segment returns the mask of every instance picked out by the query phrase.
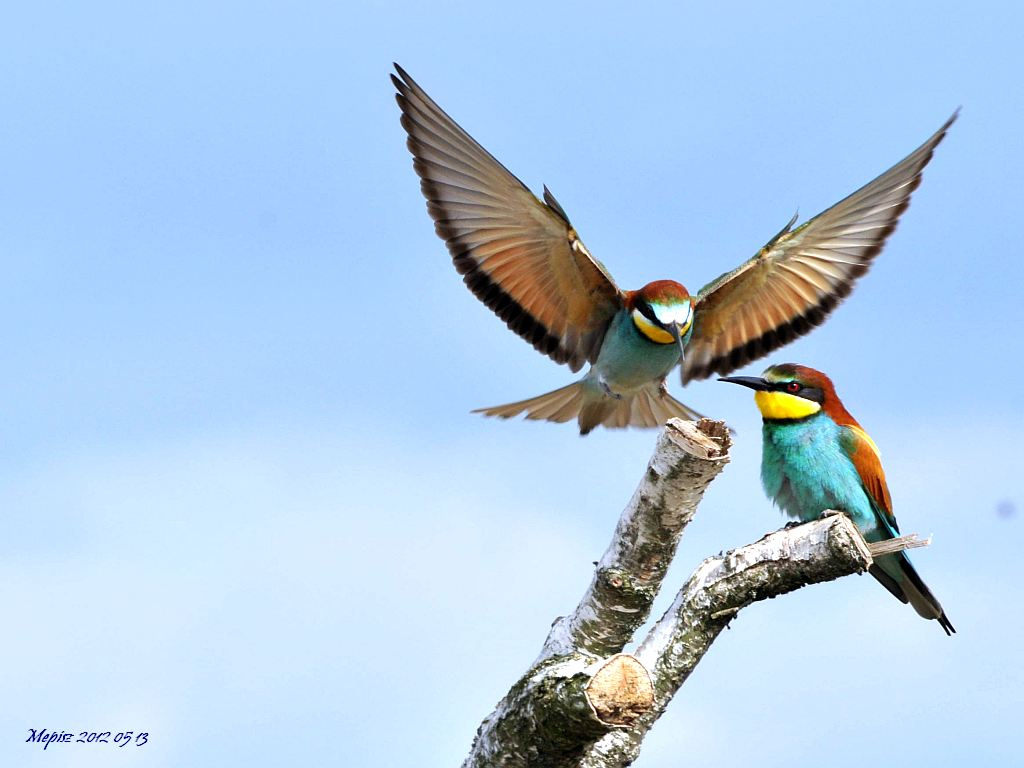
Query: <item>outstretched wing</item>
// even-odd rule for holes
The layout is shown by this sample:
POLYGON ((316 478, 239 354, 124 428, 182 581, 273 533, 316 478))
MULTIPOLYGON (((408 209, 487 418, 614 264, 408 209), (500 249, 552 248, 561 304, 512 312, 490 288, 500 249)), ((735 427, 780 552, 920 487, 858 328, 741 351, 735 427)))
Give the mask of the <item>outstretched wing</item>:
POLYGON ((544 203, 459 126, 396 64, 399 77, 391 75, 414 163, 437 234, 445 240, 456 267, 469 288, 514 331, 558 363, 567 363, 574 372, 586 362, 595 360, 612 315, 623 305, 623 296, 601 264, 590 255, 557 202, 545 187, 544 203))
POLYGON ((895 227, 920 182, 922 170, 956 118, 958 111, 927 141, 899 163, 845 199, 791 231, 795 218, 750 260, 704 287, 698 294, 695 310, 694 329, 682 367, 683 382, 729 372, 770 352, 822 323, 831 310, 851 291, 854 281, 865 273, 895 227))

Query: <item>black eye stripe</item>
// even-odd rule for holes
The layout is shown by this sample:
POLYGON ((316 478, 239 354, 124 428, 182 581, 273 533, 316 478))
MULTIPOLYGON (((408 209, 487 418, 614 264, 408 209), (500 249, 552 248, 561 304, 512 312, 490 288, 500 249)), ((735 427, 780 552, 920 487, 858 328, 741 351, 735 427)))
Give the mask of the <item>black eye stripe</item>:
POLYGON ((636 303, 636 309, 638 309, 642 315, 656 325, 660 326, 661 324, 656 317, 652 308, 647 302, 641 300, 636 303))
POLYGON ((781 381, 772 384, 772 390, 792 395, 822 404, 824 401, 824 394, 822 389, 799 384, 799 389, 793 391, 789 389, 790 385, 800 382, 788 381, 781 381))

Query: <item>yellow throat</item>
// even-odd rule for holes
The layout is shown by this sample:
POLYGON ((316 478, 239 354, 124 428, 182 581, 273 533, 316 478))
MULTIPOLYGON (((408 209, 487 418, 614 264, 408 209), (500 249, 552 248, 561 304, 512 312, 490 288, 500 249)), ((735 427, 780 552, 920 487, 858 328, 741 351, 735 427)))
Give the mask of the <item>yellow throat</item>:
POLYGON ((776 391, 756 391, 754 396, 756 405, 765 419, 780 419, 784 420, 799 419, 809 416, 821 410, 821 406, 819 403, 784 392, 776 391))
MULTIPOLYGON (((649 320, 638 310, 634 309, 631 315, 633 322, 643 335, 655 343, 664 344, 676 343, 676 339, 673 335, 649 320)), ((690 314, 679 329, 680 335, 684 337, 688 330, 692 321, 692 314, 690 314)))

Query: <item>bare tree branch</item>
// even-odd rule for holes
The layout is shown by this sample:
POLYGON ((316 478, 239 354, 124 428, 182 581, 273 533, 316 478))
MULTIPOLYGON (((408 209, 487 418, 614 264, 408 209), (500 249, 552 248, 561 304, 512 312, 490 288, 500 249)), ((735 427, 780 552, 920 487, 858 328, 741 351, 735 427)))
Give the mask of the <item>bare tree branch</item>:
MULTIPOLYGON (((759 541, 704 561, 677 595, 672 606, 643 639, 634 655, 619 653, 645 621, 685 528, 708 486, 728 461, 729 435, 723 423, 704 420, 696 424, 673 419, 665 428, 641 484, 621 516, 612 541, 598 565, 592 583, 572 615, 556 620, 537 660, 480 726, 464 768, 491 766, 582 766, 589 768, 618 768, 629 764, 637 757, 642 739, 724 627, 746 605, 816 583, 867 570, 873 555, 852 522, 840 513, 771 533, 759 541)), ((912 535, 896 542, 898 548, 922 545, 912 535)))

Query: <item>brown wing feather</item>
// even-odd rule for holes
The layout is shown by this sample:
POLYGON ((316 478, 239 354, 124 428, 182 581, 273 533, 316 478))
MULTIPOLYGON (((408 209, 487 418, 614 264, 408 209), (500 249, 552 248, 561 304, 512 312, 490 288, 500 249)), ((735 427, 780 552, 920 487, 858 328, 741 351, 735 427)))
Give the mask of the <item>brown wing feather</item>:
POLYGON ((457 269, 472 292, 518 334, 558 363, 566 363, 575 371, 596 358, 611 316, 623 305, 623 296, 603 267, 589 254, 554 198, 545 189, 545 203, 537 199, 528 188, 450 118, 397 64, 398 77, 392 75, 414 165, 437 233, 446 243, 457 269))
POLYGON ((892 503, 880 457, 877 447, 864 430, 856 422, 846 425, 846 444, 850 458, 861 479, 862 484, 874 503, 875 507, 894 531, 898 534, 899 530, 892 508, 892 503))
POLYGON ((707 377, 715 373, 727 374, 804 334, 822 322, 835 306, 851 291, 855 280, 865 273, 895 227, 921 180, 922 171, 956 117, 956 112, 931 138, 899 163, 851 195, 794 230, 787 226, 749 261, 700 290, 695 308, 694 329, 682 368, 683 382, 707 377))

